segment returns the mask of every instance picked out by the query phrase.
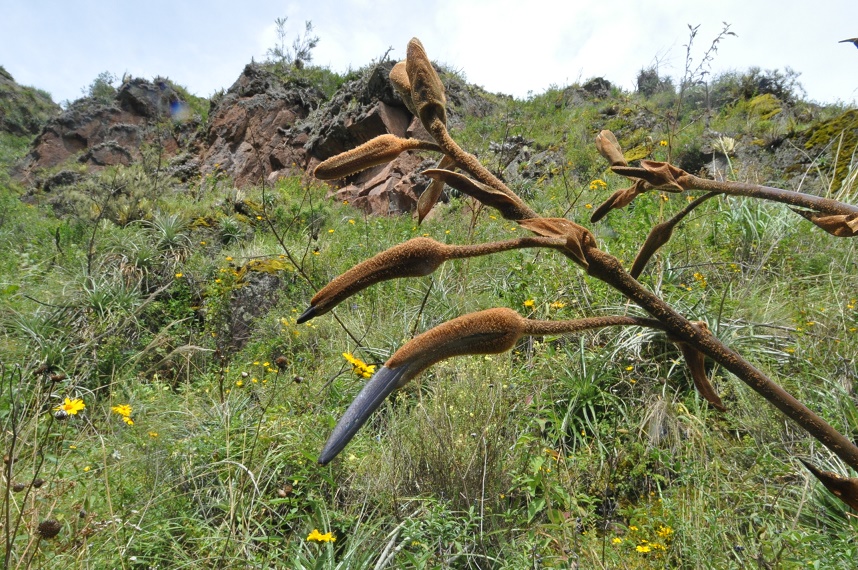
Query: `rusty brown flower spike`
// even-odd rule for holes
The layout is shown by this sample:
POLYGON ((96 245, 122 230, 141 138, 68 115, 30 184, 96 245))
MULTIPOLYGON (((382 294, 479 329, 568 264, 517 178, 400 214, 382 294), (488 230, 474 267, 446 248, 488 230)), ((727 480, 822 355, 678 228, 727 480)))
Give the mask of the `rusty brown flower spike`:
POLYGON ((526 319, 511 309, 495 308, 465 315, 444 323, 416 337, 401 347, 372 377, 354 400, 331 434, 320 455, 318 462, 323 465, 329 463, 344 448, 370 416, 389 395, 433 364, 455 356, 481 354, 498 354, 511 350, 523 335, 550 335, 567 334, 611 326, 644 326, 661 328, 661 324, 651 319, 623 316, 597 317, 564 321, 542 321, 526 319))
POLYGON ((413 115, 417 116, 417 112, 413 104, 411 87, 406 68, 406 61, 400 61, 392 68, 389 74, 389 78, 392 85, 406 106, 413 115))
POLYGON ((403 139, 391 134, 383 134, 353 149, 327 159, 319 164, 314 171, 314 176, 321 180, 330 180, 342 178, 374 166, 388 163, 407 150, 427 150, 439 152, 442 150, 435 144, 417 139, 403 139))
POLYGON ((311 300, 310 307, 298 317, 297 323, 300 324, 328 312, 347 298, 376 283, 386 280, 404 277, 418 277, 428 275, 435 271, 444 261, 484 255, 515 249, 534 247, 551 247, 562 250, 566 247, 566 239, 526 237, 511 240, 467 246, 457 246, 440 243, 430 238, 418 237, 393 247, 355 266, 333 280, 318 292, 311 300))
POLYGON ((421 42, 416 38, 412 38, 407 46, 406 71, 410 87, 412 101, 418 117, 429 132, 434 121, 438 120, 441 124, 446 125, 446 102, 444 86, 429 59, 421 42))
MULTIPOLYGON (((702 363, 707 356, 745 383, 850 466, 858 471, 858 446, 726 345, 699 323, 692 323, 635 279, 656 249, 668 240, 675 224, 698 204, 717 193, 777 201, 800 209, 798 213, 834 236, 849 237, 858 234, 858 207, 830 199, 751 184, 707 180, 690 174, 667 162, 641 161, 640 167, 629 167, 614 134, 603 130, 596 139, 597 148, 616 173, 633 179, 633 187, 615 193, 597 211, 599 217, 632 201, 640 193, 657 188, 667 191, 703 190, 709 193, 693 202, 664 226, 655 228, 636 259, 633 275, 626 272, 617 258, 599 249, 595 237, 587 229, 564 218, 542 218, 475 158, 460 148, 447 132, 444 89, 419 40, 410 41, 403 76, 401 63, 395 66, 392 81, 423 123, 439 149, 463 174, 452 171, 453 166, 429 170, 428 175, 460 189, 538 235, 534 237, 469 246, 452 246, 421 238, 390 248, 336 278, 313 297, 310 307, 299 318, 300 323, 325 313, 349 296, 383 279, 427 275, 447 259, 489 254, 521 247, 547 247, 559 251, 584 268, 587 274, 610 285, 648 313, 652 319, 616 316, 568 321, 531 321, 508 309, 491 309, 452 320, 414 338, 393 355, 361 391, 331 435, 318 461, 325 464, 336 456, 388 394, 434 363, 458 355, 506 352, 523 335, 561 334, 600 326, 625 325, 651 326, 663 330, 682 350, 698 392, 716 409, 726 408, 709 381, 702 363)), ((395 137, 378 143, 381 147, 333 159, 319 174, 337 177, 373 161, 393 158, 405 144, 395 137)), ((418 213, 422 220, 437 198, 432 193, 418 213)), ((840 492, 839 497, 847 502, 854 492, 840 492)))

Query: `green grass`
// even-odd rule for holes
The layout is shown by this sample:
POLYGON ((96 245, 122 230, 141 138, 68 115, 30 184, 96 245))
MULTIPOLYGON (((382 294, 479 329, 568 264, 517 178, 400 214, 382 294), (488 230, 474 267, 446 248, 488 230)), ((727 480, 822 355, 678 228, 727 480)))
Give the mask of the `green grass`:
MULTIPOLYGON (((1 528, 7 567, 130 568, 158 567, 431 568, 743 568, 850 568, 854 561, 856 520, 798 464, 797 456, 846 475, 845 466, 732 376, 715 367, 712 377, 730 412, 714 413, 697 395, 674 346, 663 335, 634 329, 524 340, 510 353, 440 362, 389 400, 330 467, 314 462, 330 430, 364 382, 341 355, 345 351, 378 366, 413 335, 468 311, 503 305, 535 318, 553 319, 632 312, 621 296, 552 251, 525 250, 447 263, 430 277, 383 282, 346 301, 331 314, 298 326, 295 320, 316 290, 354 264, 418 234, 456 245, 517 237, 523 230, 465 198, 455 198, 420 228, 409 217, 369 218, 346 205, 325 201, 325 187, 294 178, 236 193, 226 180, 207 180, 192 188, 135 166, 24 201, 5 179, 0 179, 0 413, 5 463, 1 528), (247 291, 254 271, 270 272, 280 278, 277 303, 257 320, 247 342, 236 350, 230 328, 236 297, 247 291), (63 420, 53 413, 65 398, 83 399, 86 409, 63 420), (57 538, 39 539, 37 525, 53 518, 61 526, 57 538), (307 540, 314 528, 337 539, 328 543, 307 540), (130 404, 132 426, 110 408, 130 404), (124 202, 107 197, 116 183, 125 184, 124 202)), ((683 223, 640 280, 688 317, 705 320, 717 335, 852 438, 858 431, 854 389, 858 351, 858 251, 853 240, 831 238, 780 206, 722 198, 708 201, 683 223)), ((566 162, 523 186, 535 210, 592 226, 601 247, 629 265, 650 227, 685 206, 685 196, 648 194, 594 226, 587 221, 593 208, 625 182, 606 171, 592 144, 606 102, 559 106, 560 89, 527 100, 501 102, 496 116, 467 122, 456 134, 467 149, 488 153, 488 142, 518 134, 557 151, 566 162), (607 189, 590 189, 594 179, 605 180, 607 189)), ((637 136, 636 113, 658 103, 624 94, 616 120, 620 138, 637 136)), ((736 159, 737 172, 773 177, 771 166, 736 159)), ((712 127, 758 124, 724 110, 712 127)), ((20 141, 3 140, 1 157, 20 157, 20 141)), ((690 124, 676 139, 693 143, 700 125, 690 124)), ((647 133, 656 141, 665 135, 658 124, 647 133)))

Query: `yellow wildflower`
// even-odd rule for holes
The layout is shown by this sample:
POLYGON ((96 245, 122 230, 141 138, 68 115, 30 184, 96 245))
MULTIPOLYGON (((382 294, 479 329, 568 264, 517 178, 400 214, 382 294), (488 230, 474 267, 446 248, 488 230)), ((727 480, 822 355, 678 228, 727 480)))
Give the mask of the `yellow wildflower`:
POLYGON ((82 399, 70 399, 66 397, 63 404, 59 405, 54 408, 55 411, 63 411, 70 415, 75 415, 79 412, 85 409, 85 404, 82 399))
POLYGON ((130 416, 132 412, 131 406, 127 404, 122 404, 115 406, 111 407, 111 411, 121 416, 126 417, 130 416))
POLYGON ((535 306, 535 302, 533 299, 529 299, 525 301, 523 303, 524 307, 531 308, 535 306))
POLYGON ((638 552, 643 553, 647 553, 651 551, 651 547, 648 545, 643 544, 636 546, 637 553, 638 552))
POLYGON ((331 532, 321 534, 318 529, 313 529, 306 539, 307 541, 328 542, 334 542, 336 539, 331 532))
POLYGON ((376 366, 367 364, 352 354, 347 352, 342 353, 342 356, 353 366, 353 373, 360 377, 369 378, 374 374, 376 366))

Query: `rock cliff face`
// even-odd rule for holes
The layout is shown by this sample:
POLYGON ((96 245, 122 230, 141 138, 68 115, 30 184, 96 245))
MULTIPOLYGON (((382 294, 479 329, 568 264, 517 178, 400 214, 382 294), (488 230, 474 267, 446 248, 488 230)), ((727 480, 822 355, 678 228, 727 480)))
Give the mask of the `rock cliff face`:
MULTIPOLYGON (((142 159, 144 148, 157 149, 166 165, 180 181, 216 172, 229 176, 237 187, 274 182, 280 176, 311 174, 318 162, 387 132, 402 137, 429 137, 390 86, 387 76, 394 62, 384 62, 366 69, 360 76, 344 84, 329 100, 316 88, 299 80, 285 82, 264 64, 248 64, 231 88, 212 99, 207 121, 191 116, 188 103, 169 81, 133 79, 122 84, 112 101, 102 103, 91 98, 80 99, 56 117, 48 120, 32 144, 30 152, 16 170, 17 177, 25 183, 49 190, 52 186, 79 179, 80 163, 90 172, 112 165, 127 165, 142 159)), ((347 201, 366 212, 381 215, 411 212, 428 181, 417 172, 431 163, 409 151, 389 165, 376 167, 334 184, 328 197, 347 201)), ((450 123, 456 124, 461 113, 484 115, 494 107, 481 90, 452 77, 448 89, 450 123)))
POLYGON ((246 66, 241 75, 225 94, 212 102, 208 126, 200 145, 200 172, 204 175, 218 170, 230 176, 238 187, 255 184, 275 175, 305 171, 313 166, 304 147, 306 139, 292 135, 290 129, 322 104, 325 96, 313 87, 285 85, 262 65, 252 64, 246 66))
POLYGON ((48 121, 32 144, 30 152, 17 170, 18 177, 26 183, 39 185, 44 182, 43 172, 72 163, 83 164, 95 170, 108 166, 127 165, 142 158, 143 148, 147 145, 158 147, 166 158, 175 156, 180 150, 189 146, 198 120, 190 116, 187 104, 167 81, 158 79, 151 81, 134 79, 125 83, 119 88, 113 101, 106 104, 87 97, 72 103, 66 111, 48 121))

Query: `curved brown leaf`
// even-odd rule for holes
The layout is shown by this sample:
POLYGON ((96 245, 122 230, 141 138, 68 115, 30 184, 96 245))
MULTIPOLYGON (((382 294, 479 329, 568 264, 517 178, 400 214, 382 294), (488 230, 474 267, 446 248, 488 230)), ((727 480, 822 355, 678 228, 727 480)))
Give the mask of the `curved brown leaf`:
MULTIPOLYGON (((422 223, 422 221, 431 210, 437 202, 444 188, 444 180, 433 178, 432 181, 420 196, 417 203, 418 224, 422 223)), ((443 155, 436 168, 444 170, 453 168, 456 164, 454 160, 447 155, 443 155)))
POLYGON ((442 169, 428 169, 422 173, 434 179, 440 180, 454 188, 478 200, 488 206, 497 209, 505 219, 518 220, 527 217, 530 213, 526 205, 511 196, 492 187, 472 179, 462 174, 442 169))
POLYGON ((641 247, 634 261, 629 273, 633 278, 637 279, 651 258, 659 248, 669 241, 672 235, 674 228, 690 213, 702 203, 719 194, 716 192, 710 192, 697 198, 670 219, 655 225, 651 230, 644 243, 641 247))
POLYGON ((697 350, 682 342, 676 343, 683 355, 691 373, 692 379, 699 394, 712 406, 722 412, 728 410, 710 382, 706 373, 704 363, 704 355, 697 350))

